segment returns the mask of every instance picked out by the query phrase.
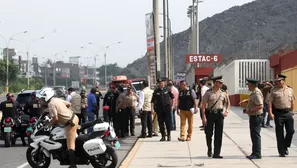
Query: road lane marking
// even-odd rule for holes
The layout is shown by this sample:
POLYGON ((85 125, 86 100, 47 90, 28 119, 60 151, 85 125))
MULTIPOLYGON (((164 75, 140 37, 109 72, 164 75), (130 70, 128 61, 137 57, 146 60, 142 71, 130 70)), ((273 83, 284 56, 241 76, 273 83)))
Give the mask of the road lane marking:
POLYGON ((28 162, 25 163, 17 167, 18 168, 24 168, 29 165, 28 162))

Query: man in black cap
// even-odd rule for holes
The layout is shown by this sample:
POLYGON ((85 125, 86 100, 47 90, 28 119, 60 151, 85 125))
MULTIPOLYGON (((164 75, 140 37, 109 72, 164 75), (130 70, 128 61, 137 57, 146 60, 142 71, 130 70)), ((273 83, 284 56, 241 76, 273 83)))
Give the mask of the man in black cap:
POLYGON ((208 149, 207 153, 208 157, 212 157, 215 158, 220 159, 224 158, 220 155, 221 151, 222 141, 223 132, 224 118, 227 117, 230 107, 230 102, 228 97, 226 93, 221 90, 222 84, 223 86, 223 81, 222 76, 217 76, 219 77, 214 77, 212 78, 214 85, 214 86, 205 93, 202 99, 202 119, 205 130, 206 138, 208 149), (214 153, 212 156, 212 140, 213 132, 216 132, 215 133, 214 144, 214 153), (226 105, 226 110, 224 110, 224 105, 226 105), (214 126, 215 127, 215 131, 214 130, 214 126))
POLYGON ((249 95, 249 99, 240 102, 240 104, 245 103, 243 102, 248 102, 247 108, 242 111, 246 114, 249 115, 249 122, 250 134, 252 142, 252 154, 246 157, 249 159, 261 159, 261 134, 260 136, 261 128, 264 99, 261 91, 257 86, 259 82, 258 80, 254 79, 246 79, 248 83, 247 83, 249 91, 253 92, 249 95))
POLYGON ((162 133, 162 138, 159 140, 161 141, 165 141, 165 129, 164 124, 165 122, 167 133, 167 141, 171 141, 171 112, 173 109, 173 100, 174 96, 171 91, 167 88, 165 88, 165 81, 162 79, 158 79, 159 87, 154 91, 151 103, 152 103, 152 109, 154 112, 154 105, 156 105, 156 112, 158 117, 158 121, 160 129, 161 135, 162 133))
POLYGON ((272 88, 271 93, 269 97, 269 106, 268 111, 271 118, 272 119, 274 119, 275 123, 275 129, 277 140, 277 144, 279 155, 280 157, 284 157, 289 154, 288 148, 291 146, 292 139, 295 131, 294 128, 294 122, 293 113, 292 111, 294 107, 294 103, 295 97, 293 89, 287 86, 285 82, 286 76, 284 75, 278 74, 276 79, 275 82, 275 86, 276 87, 272 88), (284 135, 284 126, 287 132, 285 136, 284 135))

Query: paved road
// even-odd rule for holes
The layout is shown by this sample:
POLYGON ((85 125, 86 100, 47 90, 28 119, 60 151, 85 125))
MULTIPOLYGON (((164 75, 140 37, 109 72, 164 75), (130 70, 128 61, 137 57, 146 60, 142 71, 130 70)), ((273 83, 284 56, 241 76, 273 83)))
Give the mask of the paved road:
MULTIPOLYGON (((31 166, 28 166, 25 155, 27 147, 25 147, 21 146, 21 142, 22 141, 18 140, 16 146, 14 146, 9 148, 5 148, 4 146, 4 142, 0 140, 0 168, 28 168, 31 166)), ((137 139, 137 137, 140 133, 140 128, 139 124, 137 124, 135 130, 136 136, 134 137, 129 137, 124 139, 120 139, 121 147, 116 151, 118 156, 119 161, 118 166, 122 162, 129 152, 133 146, 137 139)), ((68 166, 60 166, 58 162, 59 161, 53 160, 52 161, 50 168, 64 168, 68 166)), ((80 168, 87 168, 93 167, 90 165, 88 166, 77 166, 80 168)), ((5 97, 4 96, 0 96, 0 102, 4 101, 5 97)), ((137 119, 136 123, 139 123, 139 119, 137 119)))
MULTIPOLYGON (((242 113, 242 108, 240 107, 231 107, 231 110, 242 119, 244 120, 248 120, 249 119, 247 115, 242 113)), ((274 128, 263 128, 261 129, 266 129, 270 131, 275 132, 275 130, 274 125, 275 127, 274 121, 270 121, 270 122, 273 127, 274 128)), ((294 135, 292 143, 297 146, 297 133, 294 134, 294 135)), ((296 133, 297 129, 297 116, 295 113, 294 118, 295 123, 294 127, 295 131, 296 133)))

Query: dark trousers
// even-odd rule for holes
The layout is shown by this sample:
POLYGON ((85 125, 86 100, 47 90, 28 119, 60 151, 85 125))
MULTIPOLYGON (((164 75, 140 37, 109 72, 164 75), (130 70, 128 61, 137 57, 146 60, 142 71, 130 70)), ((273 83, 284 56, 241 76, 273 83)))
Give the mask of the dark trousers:
POLYGON ((118 137, 122 137, 120 136, 124 135, 124 131, 123 133, 125 126, 124 128, 123 121, 120 120, 124 120, 122 118, 123 114, 121 112, 117 112, 117 113, 113 115, 113 119, 112 122, 113 120, 113 125, 115 132, 118 137))
POLYGON ((251 116, 249 117, 249 121, 250 135, 252 143, 252 155, 257 156, 261 156, 261 134, 260 136, 261 128, 261 123, 262 119, 261 115, 257 116, 251 116))
POLYGON ((291 146, 292 139, 295 131, 294 128, 294 122, 293 113, 291 112, 283 113, 285 112, 279 112, 275 110, 273 112, 275 116, 275 120, 274 118, 275 124, 275 129, 277 141, 277 145, 279 154, 285 154, 285 152, 287 149, 287 148, 291 146), (287 132, 285 136, 284 135, 284 126, 287 132))
POLYGON ((103 118, 105 122, 109 122, 110 120, 109 121, 109 116, 108 115, 109 111, 103 110, 103 118))
POLYGON ((82 113, 78 114, 74 114, 78 117, 79 120, 78 124, 80 125, 82 122, 82 118, 84 118, 82 113))
POLYGON ((176 113, 177 107, 175 106, 171 114, 172 128, 172 130, 176 130, 176 119, 175 115, 176 113))
POLYGON ((170 111, 164 112, 166 111, 158 111, 157 114, 158 120, 160 131, 163 137, 164 135, 165 137, 165 124, 166 126, 167 135, 170 135, 171 133, 171 128, 172 128, 171 124, 172 124, 170 111))
POLYGON ((128 135, 129 131, 129 127, 130 129, 130 133, 133 134, 135 133, 135 118, 136 114, 135 109, 131 107, 127 107, 125 111, 126 111, 126 132, 128 135))
POLYGON ((207 123, 205 127, 206 140, 207 144, 208 150, 212 151, 212 141, 213 131, 214 133, 214 155, 216 156, 220 155, 222 143, 223 129, 224 121, 224 117, 222 113, 220 112, 214 113, 210 113, 207 111, 206 110, 206 115, 207 123), (215 127, 215 131, 214 129, 215 127))
POLYGON ((88 118, 88 114, 86 110, 87 109, 82 109, 81 112, 82 116, 81 121, 81 123, 86 123, 88 118))
POLYGON ((150 111, 142 111, 142 113, 140 114, 142 129, 141 133, 143 134, 141 135, 146 135, 146 129, 148 129, 148 134, 151 135, 152 135, 152 112, 150 111))
POLYGON ((268 112, 268 103, 264 103, 263 113, 262 116, 263 114, 262 119, 262 126, 269 125, 270 125, 270 117, 267 112, 268 112), (265 123, 266 114, 267 116, 267 120, 265 123))

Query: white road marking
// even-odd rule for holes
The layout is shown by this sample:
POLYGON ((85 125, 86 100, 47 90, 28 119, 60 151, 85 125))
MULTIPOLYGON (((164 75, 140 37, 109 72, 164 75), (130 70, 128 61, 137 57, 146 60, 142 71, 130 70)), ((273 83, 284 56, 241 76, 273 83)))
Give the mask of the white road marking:
POLYGON ((18 168, 24 168, 29 165, 28 162, 25 163, 17 167, 18 168))

